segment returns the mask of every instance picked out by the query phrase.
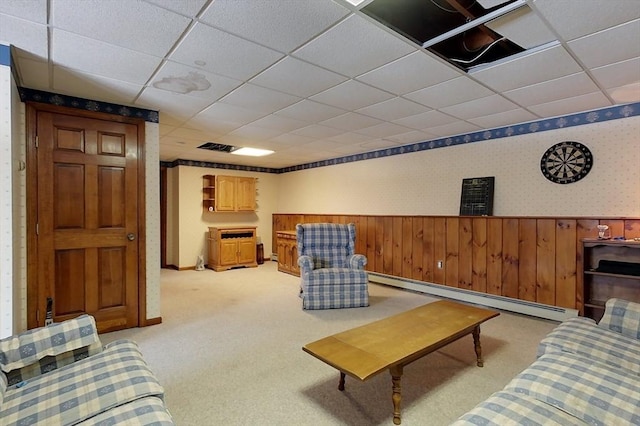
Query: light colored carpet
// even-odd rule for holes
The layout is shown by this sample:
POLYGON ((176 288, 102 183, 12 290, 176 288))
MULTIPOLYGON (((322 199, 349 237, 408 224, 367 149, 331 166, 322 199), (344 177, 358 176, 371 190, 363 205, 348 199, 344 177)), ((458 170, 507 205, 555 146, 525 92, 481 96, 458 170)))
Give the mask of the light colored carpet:
MULTIPOLYGON (((163 324, 101 335, 103 343, 122 338, 130 338, 138 342, 147 361, 166 390, 166 402, 178 425, 392 425, 391 378, 386 371, 364 383, 347 377, 345 392, 337 391, 339 374, 336 370, 302 351, 301 347, 308 342, 434 301, 434 297, 382 285, 370 284, 370 307, 338 310, 303 311, 298 296, 299 278, 278 272, 276 262, 267 262, 257 268, 239 269, 222 272, 163 270, 161 276, 163 324)), ((500 316, 482 325, 481 339, 485 368, 476 368, 472 337, 468 336, 407 366, 402 379, 402 425, 447 425, 504 385, 534 360, 537 343, 558 323, 502 312, 500 316)))

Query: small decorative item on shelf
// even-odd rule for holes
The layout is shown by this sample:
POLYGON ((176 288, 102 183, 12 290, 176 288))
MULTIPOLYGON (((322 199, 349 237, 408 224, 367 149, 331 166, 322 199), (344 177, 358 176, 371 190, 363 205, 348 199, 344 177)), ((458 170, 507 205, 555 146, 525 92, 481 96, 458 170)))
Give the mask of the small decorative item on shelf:
POLYGON ((607 225, 597 225, 598 233, 598 238, 601 239, 608 239, 608 235, 607 237, 606 232, 609 228, 609 226, 607 225))

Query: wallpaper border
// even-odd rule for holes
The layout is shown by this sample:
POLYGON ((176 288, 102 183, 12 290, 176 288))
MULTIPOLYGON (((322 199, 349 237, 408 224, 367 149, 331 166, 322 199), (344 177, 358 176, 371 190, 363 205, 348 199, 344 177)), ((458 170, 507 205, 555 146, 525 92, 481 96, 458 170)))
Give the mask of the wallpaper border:
POLYGON ((23 87, 19 87, 19 92, 22 103, 29 101, 68 107, 96 112, 102 112, 127 117, 138 118, 143 119, 148 122, 159 123, 159 115, 158 111, 139 108, 81 98, 33 89, 23 87))

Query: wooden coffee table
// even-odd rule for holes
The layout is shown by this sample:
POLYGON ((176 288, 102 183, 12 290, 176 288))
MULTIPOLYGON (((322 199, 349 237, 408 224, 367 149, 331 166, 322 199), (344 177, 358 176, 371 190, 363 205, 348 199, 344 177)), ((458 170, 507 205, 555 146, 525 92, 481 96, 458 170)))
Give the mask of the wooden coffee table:
POLYGON ((468 334, 472 334, 478 367, 483 367, 480 340, 480 324, 499 315, 499 313, 450 301, 443 300, 432 303, 380 320, 315 341, 304 346, 303 350, 340 371, 339 390, 344 390, 345 376, 348 375, 363 381, 389 368, 392 379, 393 424, 400 424, 401 388, 400 384, 404 366, 468 334))

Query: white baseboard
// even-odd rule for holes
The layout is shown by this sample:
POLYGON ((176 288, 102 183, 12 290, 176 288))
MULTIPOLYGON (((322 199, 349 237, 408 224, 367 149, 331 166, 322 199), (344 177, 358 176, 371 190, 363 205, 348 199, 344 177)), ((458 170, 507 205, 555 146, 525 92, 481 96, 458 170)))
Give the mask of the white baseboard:
POLYGON ((369 280, 373 282, 411 290, 419 292, 485 306, 556 321, 561 321, 578 316, 578 311, 574 309, 564 308, 484 293, 420 281, 401 278, 373 272, 369 272, 369 280))

